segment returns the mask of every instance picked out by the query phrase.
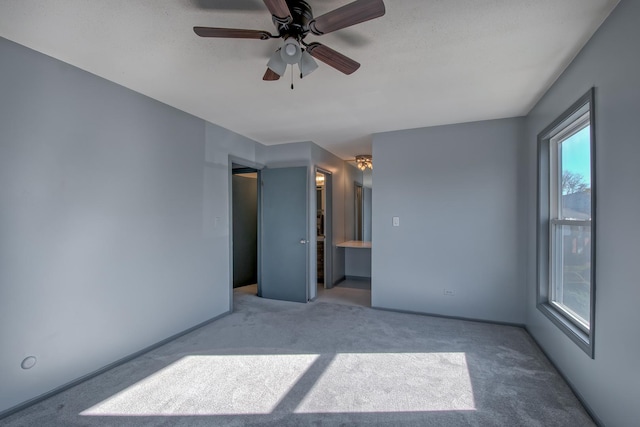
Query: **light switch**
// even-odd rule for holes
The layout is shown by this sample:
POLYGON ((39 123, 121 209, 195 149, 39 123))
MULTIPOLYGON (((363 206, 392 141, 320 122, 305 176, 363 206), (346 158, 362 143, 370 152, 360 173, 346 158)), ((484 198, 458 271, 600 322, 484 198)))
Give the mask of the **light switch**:
POLYGON ((399 227, 400 223, 400 218, 398 217, 394 217, 393 216, 392 221, 394 227, 399 227))

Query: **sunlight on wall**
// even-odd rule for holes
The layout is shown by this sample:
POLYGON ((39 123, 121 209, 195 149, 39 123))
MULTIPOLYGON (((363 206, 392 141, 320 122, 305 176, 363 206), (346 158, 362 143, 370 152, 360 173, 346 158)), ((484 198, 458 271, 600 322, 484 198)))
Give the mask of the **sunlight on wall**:
POLYGON ((473 391, 465 354, 461 353, 351 353, 332 355, 235 355, 187 356, 102 402, 82 412, 82 416, 185 416, 290 413, 338 413, 462 411, 475 410, 473 391))

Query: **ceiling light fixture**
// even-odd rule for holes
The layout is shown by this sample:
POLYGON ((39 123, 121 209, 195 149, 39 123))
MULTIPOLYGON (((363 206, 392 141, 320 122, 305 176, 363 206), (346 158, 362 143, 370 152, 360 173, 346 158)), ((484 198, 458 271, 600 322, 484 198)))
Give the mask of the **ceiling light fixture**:
POLYGON ((282 77, 285 73, 288 65, 297 64, 300 71, 300 77, 303 78, 310 74, 318 68, 318 64, 310 54, 306 50, 302 48, 299 41, 292 37, 288 37, 280 48, 274 52, 269 61, 267 67, 279 76, 282 77))
POLYGON ((290 37, 285 40, 280 52, 283 61, 289 64, 294 64, 299 62, 301 57, 301 48, 299 43, 294 37, 290 37))
POLYGON ((372 171, 372 156, 370 155, 358 155, 355 157, 356 165, 361 171, 365 171, 367 169, 371 169, 372 171))

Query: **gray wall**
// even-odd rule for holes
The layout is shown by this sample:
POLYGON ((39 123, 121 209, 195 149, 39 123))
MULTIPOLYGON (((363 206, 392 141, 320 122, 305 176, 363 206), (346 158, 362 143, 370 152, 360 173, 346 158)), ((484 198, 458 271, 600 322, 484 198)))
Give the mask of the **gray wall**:
POLYGON ((529 185, 528 198, 529 211, 527 240, 522 243, 528 248, 527 301, 527 328, 604 425, 623 426, 637 425, 640 415, 640 371, 638 364, 640 357, 640 308, 640 270, 638 266, 640 258, 640 199, 638 187, 640 183, 640 144, 638 128, 640 113, 640 59, 638 44, 640 37, 640 1, 623 0, 560 78, 531 112, 527 119, 527 151, 525 169, 529 185), (591 359, 536 309, 536 250, 535 243, 537 178, 536 173, 536 136, 540 132, 593 85, 596 89, 595 99, 597 212, 596 255, 595 359, 591 359))
POLYGON ((393 132, 374 135, 373 144, 375 199, 373 206, 372 305, 376 307, 486 320, 524 324, 524 289, 520 265, 518 236, 522 221, 519 217, 519 187, 518 174, 519 146, 523 137, 524 119, 517 118, 393 132), (400 216, 400 227, 392 227, 393 216, 400 216), (454 296, 444 296, 444 289, 454 290, 454 296))
POLYGON ((238 287, 257 283, 257 179, 249 177, 235 175, 232 177, 233 233, 233 286, 238 287))
POLYGON ((70 66, 0 38, 0 237, 0 405, 2 411, 229 310, 228 297, 213 286, 213 278, 220 275, 211 261, 217 255, 211 239, 204 231, 203 201, 207 196, 204 180, 205 125, 203 121, 70 66), (36 356, 39 363, 31 370, 20 369, 22 358, 36 356))
POLYGON ((350 279, 371 278, 371 265, 372 261, 371 256, 371 249, 367 248, 343 248, 345 255, 345 275, 350 279))

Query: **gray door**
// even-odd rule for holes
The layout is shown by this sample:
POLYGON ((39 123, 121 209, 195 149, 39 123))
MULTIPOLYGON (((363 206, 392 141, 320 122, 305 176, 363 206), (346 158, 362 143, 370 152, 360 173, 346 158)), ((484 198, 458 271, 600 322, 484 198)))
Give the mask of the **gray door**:
POLYGON ((265 169, 261 171, 262 186, 261 193, 261 223, 260 256, 261 262, 260 295, 265 298, 307 303, 308 225, 307 201, 308 183, 308 167, 289 168, 265 169))

